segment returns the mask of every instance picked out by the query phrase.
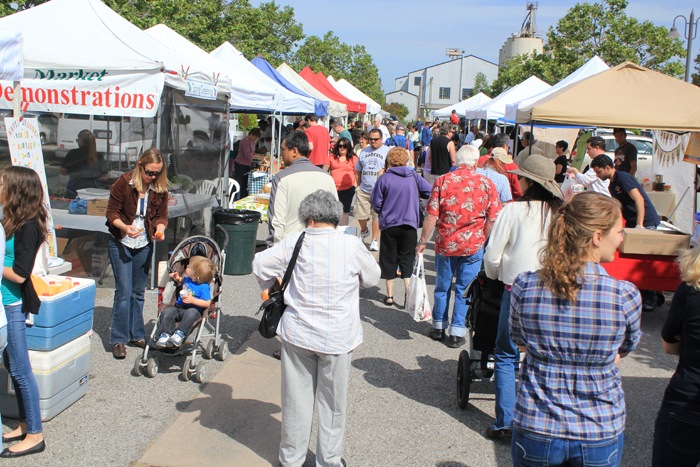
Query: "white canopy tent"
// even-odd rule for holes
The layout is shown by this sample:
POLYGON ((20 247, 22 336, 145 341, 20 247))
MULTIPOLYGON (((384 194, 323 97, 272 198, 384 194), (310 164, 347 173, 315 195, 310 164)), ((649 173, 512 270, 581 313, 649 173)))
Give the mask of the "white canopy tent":
POLYGON ((439 109, 432 112, 433 117, 444 118, 450 117, 452 110, 455 110, 457 115, 464 118, 466 112, 475 109, 492 99, 481 92, 479 93, 471 97, 456 104, 439 109))
POLYGON ((236 110, 273 111, 279 104, 281 97, 274 88, 242 68, 218 59, 197 46, 164 24, 160 24, 145 30, 146 33, 177 53, 202 63, 206 63, 209 67, 218 69, 224 75, 231 80, 231 94, 230 99, 231 109, 236 110))
POLYGON ((22 46, 23 41, 21 33, 7 33, 3 31, 0 34, 0 80, 15 81, 20 81, 23 77, 24 69, 22 51, 22 46))
POLYGON ((609 69, 609 67, 601 58, 596 55, 582 66, 565 78, 550 88, 536 95, 518 102, 511 103, 506 105, 505 121, 509 124, 514 124, 518 108, 524 108, 569 85, 609 69))
POLYGON ((328 109, 328 113, 330 117, 347 117, 347 105, 331 100, 315 88, 305 80, 288 65, 286 63, 282 63, 276 70, 286 79, 301 90, 314 97, 329 102, 328 109))
POLYGON ((336 81, 330 75, 327 79, 336 90, 349 99, 363 103, 365 103, 367 107, 367 114, 376 114, 381 110, 381 106, 358 89, 346 80, 343 79, 336 81))
MULTIPOLYGON (((295 93, 285 88, 271 79, 244 57, 243 54, 227 41, 209 54, 212 57, 216 58, 230 67, 251 78, 258 83, 274 90, 276 94, 274 110, 286 114, 298 114, 315 112, 315 103, 313 99, 295 93)), ((236 82, 232 76, 232 82, 236 82)))
POLYGON ((468 119, 474 119, 495 120, 504 118, 507 105, 524 100, 545 91, 551 87, 550 85, 536 77, 532 76, 519 84, 505 91, 491 100, 474 109, 466 111, 464 116, 468 119))
MULTIPOLYGON (((154 117, 157 111, 165 82, 172 88, 187 91, 188 82, 200 86, 200 96, 206 99, 215 99, 218 94, 229 95, 231 88, 230 79, 220 76, 220 70, 212 69, 205 64, 182 56, 151 37, 98 0, 54 0, 0 19, 0 30, 6 33, 21 32, 24 39, 24 77, 22 85, 22 99, 31 111, 123 116, 154 117), (67 28, 66 24, 81 25, 67 28)), ((12 108, 14 95, 7 90, 6 82, 0 82, 0 108, 12 108)))

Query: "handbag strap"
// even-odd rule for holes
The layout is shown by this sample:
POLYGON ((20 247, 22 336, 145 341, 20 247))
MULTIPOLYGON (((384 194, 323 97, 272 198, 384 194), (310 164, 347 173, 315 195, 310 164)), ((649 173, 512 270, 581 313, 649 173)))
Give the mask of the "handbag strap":
POLYGON ((292 273, 305 236, 305 232, 302 232, 297 241, 294 248, 293 253, 287 268, 281 284, 281 290, 283 293, 291 278, 292 273))

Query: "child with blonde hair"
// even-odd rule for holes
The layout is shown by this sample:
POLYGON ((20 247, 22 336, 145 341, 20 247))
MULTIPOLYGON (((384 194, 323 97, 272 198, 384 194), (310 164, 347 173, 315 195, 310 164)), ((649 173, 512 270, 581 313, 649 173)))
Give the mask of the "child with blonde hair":
POLYGON ((191 332, 194 324, 211 304, 211 296, 210 283, 216 273, 216 265, 208 259, 200 256, 193 256, 189 261, 184 277, 180 277, 175 271, 169 276, 178 283, 182 284, 179 297, 174 307, 170 307, 162 312, 160 327, 156 335, 161 335, 156 343, 156 348, 160 349, 168 347, 180 347, 185 339, 191 332))

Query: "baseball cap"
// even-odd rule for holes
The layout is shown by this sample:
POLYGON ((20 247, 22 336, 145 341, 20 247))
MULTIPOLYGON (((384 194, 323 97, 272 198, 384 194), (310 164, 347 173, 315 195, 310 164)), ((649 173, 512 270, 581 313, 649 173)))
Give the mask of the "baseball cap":
POLYGON ((508 154, 504 148, 498 147, 491 150, 491 157, 500 161, 506 164, 514 163, 512 157, 508 154))
POLYGON ((404 130, 405 132, 405 126, 403 124, 399 123, 395 128, 395 130, 404 130))

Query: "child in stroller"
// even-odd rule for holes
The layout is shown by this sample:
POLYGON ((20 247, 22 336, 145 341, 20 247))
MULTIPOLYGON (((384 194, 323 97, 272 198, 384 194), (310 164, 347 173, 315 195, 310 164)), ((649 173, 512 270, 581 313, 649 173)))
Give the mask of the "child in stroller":
POLYGON ((155 346, 158 350, 168 347, 179 347, 192 330, 194 324, 211 304, 211 293, 209 284, 216 274, 216 265, 206 257, 196 256, 190 259, 183 278, 176 271, 170 274, 171 278, 182 287, 178 298, 174 306, 163 311, 159 328, 156 334, 160 336, 155 346), (176 328, 176 321, 180 322, 176 328))

